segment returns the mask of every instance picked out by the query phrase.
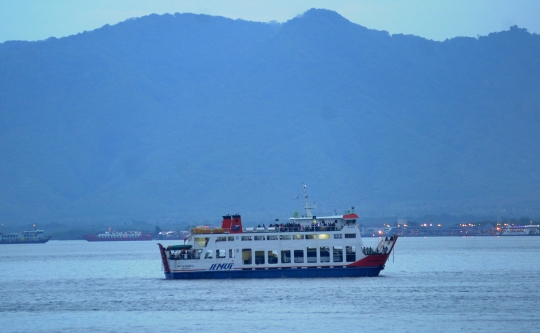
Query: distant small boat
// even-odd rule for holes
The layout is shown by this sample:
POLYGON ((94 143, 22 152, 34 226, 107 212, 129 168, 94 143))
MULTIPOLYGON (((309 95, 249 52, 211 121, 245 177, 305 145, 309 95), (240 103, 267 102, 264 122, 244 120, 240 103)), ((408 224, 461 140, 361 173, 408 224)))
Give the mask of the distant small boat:
POLYGON ((524 226, 508 226, 502 229, 500 233, 498 234, 501 236, 536 236, 540 235, 539 231, 540 229, 540 225, 526 225, 524 226))
POLYGON ((157 238, 161 240, 185 240, 190 236, 190 232, 188 231, 179 231, 181 232, 173 231, 162 231, 158 234, 157 238))
POLYGON ((379 228, 375 227, 362 227, 361 230, 361 236, 364 237, 383 237, 390 236, 395 234, 395 231, 390 227, 379 228))
POLYGON ((49 241, 51 237, 44 237, 44 231, 35 229, 31 231, 23 231, 22 233, 18 233, 0 234, 1 236, 0 240, 0 244, 28 244, 45 243, 49 241))
POLYGON ((82 235, 83 238, 90 242, 113 241, 145 241, 152 240, 154 236, 150 233, 148 233, 137 231, 127 231, 123 232, 115 231, 106 231, 106 233, 82 235))

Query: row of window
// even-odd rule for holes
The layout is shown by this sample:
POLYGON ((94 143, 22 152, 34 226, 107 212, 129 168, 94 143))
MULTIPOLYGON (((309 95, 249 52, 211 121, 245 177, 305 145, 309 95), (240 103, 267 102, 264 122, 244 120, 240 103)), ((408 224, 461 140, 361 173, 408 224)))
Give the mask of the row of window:
MULTIPOLYGON (((320 247, 307 247, 306 249, 284 250, 279 251, 275 250, 264 251, 264 250, 241 249, 242 260, 242 264, 246 265, 257 264, 255 265, 268 264, 276 264, 281 263, 285 264, 296 263, 322 263, 335 262, 339 263, 346 262, 356 262, 356 246, 345 246, 345 250, 342 246, 327 247, 329 246, 322 246, 320 247)), ((235 252, 231 249, 228 250, 222 249, 216 250, 207 250, 204 257, 206 259, 213 259, 214 254, 217 259, 227 258, 227 253, 229 258, 235 258, 235 252)), ((237 248, 236 252, 240 252, 237 248)))
MULTIPOLYGON (((289 240, 318 239, 324 240, 327 239, 331 239, 330 234, 296 234, 292 235, 245 235, 241 236, 241 241, 254 241, 267 240, 289 240)), ((216 238, 216 242, 235 241, 235 236, 221 236, 216 238)), ((210 239, 208 237, 202 238, 198 237, 194 238, 194 242, 200 245, 206 245, 210 239)), ((349 234, 344 234, 344 238, 356 238, 356 233, 351 233, 349 234)), ((333 237, 335 239, 339 239, 343 238, 343 234, 334 234, 333 237)))

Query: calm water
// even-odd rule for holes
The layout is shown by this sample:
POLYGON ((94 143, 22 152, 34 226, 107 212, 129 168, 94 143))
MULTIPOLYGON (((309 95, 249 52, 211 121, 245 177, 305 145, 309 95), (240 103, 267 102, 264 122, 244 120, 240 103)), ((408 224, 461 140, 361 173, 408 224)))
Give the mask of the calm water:
MULTIPOLYGON (((491 332, 540 332, 540 305, 540 237, 440 237, 435 238, 401 238, 396 245, 395 260, 389 262, 379 278, 300 279, 235 280, 227 281, 171 281, 163 279, 157 242, 89 243, 85 241, 53 241, 39 245, 0 245, 0 332, 180 332, 184 330, 218 332, 372 332, 379 329, 407 332, 429 331, 448 332, 466 331, 491 332)), ((373 246, 377 239, 364 239, 365 244, 373 246)))

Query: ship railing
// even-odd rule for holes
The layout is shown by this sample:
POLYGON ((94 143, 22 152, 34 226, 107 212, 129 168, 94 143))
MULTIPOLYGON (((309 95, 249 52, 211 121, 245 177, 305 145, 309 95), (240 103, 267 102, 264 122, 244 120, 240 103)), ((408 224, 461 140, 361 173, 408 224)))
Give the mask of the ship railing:
POLYGON ((386 251, 384 249, 380 249, 378 248, 374 249, 371 247, 362 247, 362 253, 365 255, 385 254, 386 254, 386 251))
POLYGON ((168 253, 168 259, 171 260, 185 260, 200 259, 201 254, 203 250, 201 249, 191 249, 187 250, 180 250, 174 251, 166 250, 168 253))
MULTIPOLYGON (((247 227, 243 229, 244 233, 276 233, 284 232, 282 233, 291 232, 309 232, 332 231, 340 231, 344 228, 341 226, 279 226, 275 227, 256 227, 258 228, 251 227, 247 227)), ((225 229, 226 233, 229 230, 225 229)))
POLYGON ((362 247, 362 253, 365 255, 388 254, 391 250, 391 243, 395 241, 397 236, 387 236, 379 242, 378 246, 374 249, 371 247, 362 247))

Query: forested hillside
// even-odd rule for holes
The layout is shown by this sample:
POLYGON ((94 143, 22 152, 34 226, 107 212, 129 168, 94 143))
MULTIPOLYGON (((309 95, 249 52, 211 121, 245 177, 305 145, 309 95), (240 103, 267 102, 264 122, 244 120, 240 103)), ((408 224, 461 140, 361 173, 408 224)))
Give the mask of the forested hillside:
POLYGON ((0 44, 0 222, 18 223, 52 221, 73 223, 172 220, 194 224, 219 220, 221 214, 239 213, 252 222, 286 218, 299 207, 295 199, 305 181, 318 216, 355 207, 361 216, 415 216, 440 213, 489 215, 504 210, 506 214, 540 216, 540 37, 517 27, 477 38, 457 37, 440 43, 409 35, 392 35, 353 24, 335 12, 313 9, 282 24, 253 22, 193 14, 152 15, 60 39, 53 38, 37 42, 12 41, 0 44))

